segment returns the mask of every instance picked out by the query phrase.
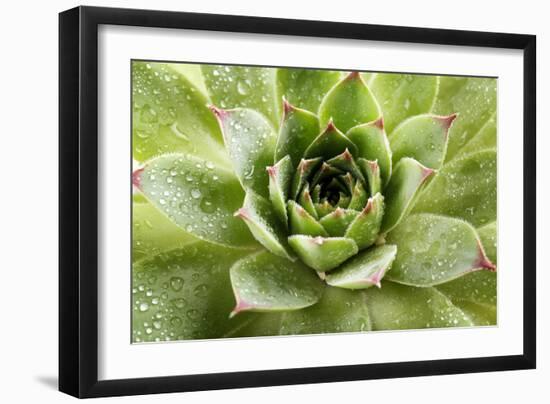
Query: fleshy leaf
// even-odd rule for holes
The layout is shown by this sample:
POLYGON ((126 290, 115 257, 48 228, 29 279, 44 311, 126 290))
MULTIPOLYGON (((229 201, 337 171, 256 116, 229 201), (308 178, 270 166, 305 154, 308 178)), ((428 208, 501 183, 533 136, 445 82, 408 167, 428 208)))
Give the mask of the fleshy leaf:
POLYGON ((212 101, 215 105, 224 109, 243 108, 250 108, 259 112, 268 119, 274 128, 278 128, 279 124, 280 111, 279 111, 280 99, 276 94, 275 82, 276 78, 276 69, 259 67, 239 66, 201 65, 205 83, 212 101))
POLYGON ((197 242, 196 238, 187 233, 173 222, 153 205, 147 201, 144 203, 134 203, 132 206, 132 258, 133 262, 148 256, 152 256, 177 248, 182 247, 192 242, 197 242))
POLYGON ((481 128, 478 133, 471 138, 456 154, 453 158, 456 158, 467 155, 474 152, 487 149, 496 148, 497 144, 497 137, 496 116, 495 112, 492 117, 481 128))
POLYGON ((330 177, 334 177, 340 175, 344 173, 343 171, 324 162, 323 162, 318 170, 315 174, 311 181, 311 186, 315 187, 318 184, 323 180, 330 177))
POLYGON ((219 122, 224 139, 226 148, 233 164, 234 171, 245 189, 250 189, 262 196, 268 196, 268 175, 265 168, 272 164, 276 139, 276 135, 268 121, 260 114, 254 110, 244 109, 221 110, 215 107, 211 107, 219 122))
POLYGON ((299 164, 296 170, 291 187, 291 194, 292 199, 296 199, 298 196, 309 177, 317 168, 321 162, 321 158, 315 158, 313 159, 302 159, 299 164))
POLYGON ((342 332, 352 332, 369 331, 371 327, 368 310, 364 293, 360 291, 353 291, 337 288, 327 287, 319 302, 314 305, 302 310, 284 313, 281 320, 280 334, 285 335, 314 334, 342 332))
POLYGON ((410 209, 414 198, 421 185, 425 182, 428 177, 433 174, 433 170, 422 165, 414 159, 406 157, 400 160, 395 169, 390 181, 384 191, 386 211, 384 215, 382 226, 382 232, 386 233, 390 231, 400 222, 410 209))
POLYGON ((346 148, 342 153, 328 160, 327 163, 332 166, 344 171, 345 172, 349 172, 356 178, 365 183, 365 178, 357 165, 350 151, 346 148))
POLYGON ((353 222, 349 226, 344 237, 353 239, 356 243, 359 249, 361 250, 374 244, 378 237, 384 213, 384 198, 379 192, 377 194, 369 199, 366 206, 353 222))
POLYGON ((345 263, 336 270, 327 275, 326 280, 327 284, 340 288, 351 289, 365 289, 374 286, 381 287, 381 280, 389 269, 396 256, 397 248, 395 245, 385 244, 387 245, 377 246, 360 253, 345 263))
POLYGON ((160 154, 179 152, 193 155, 210 160, 215 160, 218 165, 231 166, 224 148, 221 133, 215 119, 207 108, 208 98, 174 68, 175 64, 166 64, 134 61, 132 65, 132 122, 133 158, 138 161, 145 161, 160 154))
POLYGON ((337 208, 331 204, 325 199, 319 203, 314 203, 314 204, 318 217, 322 218, 323 217, 329 214, 334 211, 337 208))
POLYGON ((292 253, 289 250, 286 241, 286 228, 278 219, 273 207, 269 201, 262 197, 249 191, 246 195, 243 207, 238 210, 235 215, 243 220, 256 240, 262 244, 266 249, 276 255, 292 260, 294 260, 292 253))
POLYGON ((366 205, 368 198, 367 192, 360 181, 357 181, 353 189, 351 199, 348 206, 348 209, 352 209, 358 211, 362 210, 366 205))
POLYGON ((351 239, 339 237, 324 238, 322 237, 313 237, 301 235, 293 235, 288 238, 288 242, 302 261, 319 272, 324 272, 335 268, 343 262, 358 252, 357 244, 351 239))
POLYGON ((450 130, 448 147, 446 160, 450 161, 455 155, 471 138, 475 136, 478 132, 493 115, 496 110, 496 103, 497 97, 496 92, 497 80, 493 78, 459 77, 446 76, 440 78, 440 86, 438 96, 432 112, 441 115, 448 115, 454 113, 459 113, 460 117, 450 130))
POLYGON ((419 288, 396 284, 388 281, 384 281, 381 288, 370 288, 365 291, 373 328, 375 330, 414 329, 468 326, 474 325, 470 318, 461 310, 452 304, 452 302, 435 288, 419 288))
POLYGON ((292 162, 289 156, 285 156, 275 165, 267 168, 269 179, 269 197, 274 209, 280 220, 287 227, 288 220, 287 215, 286 202, 288 198, 291 183, 294 172, 292 162))
POLYGON ((369 187, 369 194, 374 195, 377 193, 382 191, 382 182, 381 177, 380 168, 377 161, 372 161, 361 158, 358 160, 358 164, 363 172, 365 177, 367 178, 367 182, 369 187))
POLYGON ((386 276, 390 280, 407 285, 424 287, 438 285, 460 277, 470 272, 481 270, 496 270, 495 266, 486 255, 476 231, 472 226, 463 220, 430 214, 416 214, 408 217, 387 236, 386 240, 399 246, 399 252, 391 272, 386 276))
POLYGON ((311 69, 284 68, 282 69, 277 69, 277 86, 279 98, 284 97, 293 104, 310 111, 317 112, 323 97, 341 78, 341 72, 335 71, 311 69))
POLYGON ((430 112, 438 92, 439 82, 439 77, 430 75, 418 75, 386 73, 376 73, 368 86, 374 94, 382 110, 385 122, 387 132, 391 133, 397 125, 409 117, 430 112))
POLYGON ((396 127, 389 139, 393 156, 394 164, 404 157, 412 157, 425 166, 435 169, 439 169, 444 162, 447 147, 448 131, 457 115, 441 116, 427 114, 411 117, 396 127))
POLYGON ((233 316, 244 311, 255 311, 262 312, 296 310, 313 305, 318 301, 323 292, 323 286, 316 274, 300 262, 290 262, 286 259, 275 256, 266 251, 262 251, 248 256, 236 262, 231 268, 230 273, 231 281, 237 304, 231 314, 233 316))
POLYGON ((389 143, 383 127, 383 121, 381 117, 378 120, 357 126, 350 129, 346 134, 351 141, 357 146, 358 152, 357 157, 372 161, 376 161, 380 167, 380 174, 383 184, 387 184, 390 178, 392 170, 392 156, 389 143))
POLYGON ((132 296, 132 342, 147 342, 189 339, 203 339, 218 338, 233 329, 241 326, 248 316, 230 320, 226 319, 233 306, 234 302, 229 275, 229 269, 234 262, 242 256, 243 251, 219 246, 212 248, 212 244, 199 241, 171 251, 158 254, 133 265, 132 296))
POLYGON ((497 158, 495 150, 487 150, 474 153, 454 160, 445 165, 437 175, 423 191, 415 205, 414 212, 427 212, 447 215, 462 218, 478 227, 496 220, 496 209, 497 195, 496 191, 497 177, 497 158))
POLYGON ((326 127, 322 133, 318 135, 305 152, 305 158, 309 159, 317 157, 321 157, 326 160, 327 160, 343 152, 348 148, 354 155, 357 151, 356 146, 339 130, 335 127, 332 121, 329 121, 326 127))
POLYGON ((330 236, 335 237, 343 237, 349 225, 360 213, 354 210, 337 208, 331 213, 326 215, 320 219, 319 223, 324 227, 330 236))
POLYGON ((288 203, 288 210, 290 233, 293 234, 300 234, 312 236, 328 236, 328 234, 324 227, 311 215, 301 206, 291 199, 288 203))
POLYGON ((277 161, 288 154, 292 160, 294 168, 298 165, 307 148, 320 133, 320 128, 317 116, 308 111, 294 107, 287 100, 283 99, 283 120, 279 132, 275 153, 275 160, 277 161))
POLYGON ((318 216, 311 196, 309 190, 309 185, 310 184, 306 183, 299 195, 298 200, 299 204, 312 216, 316 219, 318 219, 318 216))
POLYGON ((319 118, 322 127, 332 121, 341 131, 346 132, 353 127, 377 119, 381 114, 378 103, 358 72, 352 72, 332 88, 325 96, 319 108, 319 118))
POLYGON ((244 197, 244 193, 236 177, 231 172, 219 167, 210 161, 206 161, 196 157, 179 154, 168 154, 156 158, 150 161, 142 168, 134 172, 133 177, 134 184, 147 198, 151 202, 171 220, 181 228, 196 237, 208 241, 229 246, 251 246, 255 244, 246 226, 240 221, 233 217, 234 211, 240 207, 244 197))
POLYGON ((497 225, 496 221, 495 221, 477 229, 478 234, 480 238, 485 251, 488 257, 493 263, 497 264, 497 225))

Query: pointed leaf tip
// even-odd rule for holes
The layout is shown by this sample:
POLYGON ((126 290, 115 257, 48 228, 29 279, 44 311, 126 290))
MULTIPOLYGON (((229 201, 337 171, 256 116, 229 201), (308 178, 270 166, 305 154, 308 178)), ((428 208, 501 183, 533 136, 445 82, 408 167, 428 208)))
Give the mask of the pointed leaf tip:
POLYGON ((446 135, 448 136, 448 130, 451 126, 455 119, 458 117, 458 113, 454 113, 447 116, 434 116, 434 119, 439 122, 446 131, 446 135))
POLYGON ((145 168, 146 167, 142 167, 140 168, 135 170, 132 174, 132 183, 136 188, 141 189, 141 175, 143 172, 145 168))
POLYGON ((214 105, 208 105, 208 107, 210 110, 220 122, 222 120, 227 116, 227 111, 217 107, 214 105))
POLYGON ((333 119, 334 118, 330 117, 325 130, 324 132, 334 131, 336 130, 336 126, 334 124, 333 119))
POLYGON ((283 95, 282 100, 283 104, 283 108, 284 116, 286 116, 290 113, 295 110, 295 108, 283 95))
POLYGON ((346 80, 352 80, 361 79, 360 72, 356 71, 352 71, 346 76, 346 80))
POLYGON ((381 130, 385 129, 384 128, 384 119, 382 115, 380 117, 373 121, 372 122, 372 126, 373 126, 381 130))
POLYGON ((496 272, 497 268, 495 264, 488 258, 482 245, 480 240, 478 240, 478 247, 479 257, 478 261, 475 266, 479 268, 485 269, 491 272, 496 272))

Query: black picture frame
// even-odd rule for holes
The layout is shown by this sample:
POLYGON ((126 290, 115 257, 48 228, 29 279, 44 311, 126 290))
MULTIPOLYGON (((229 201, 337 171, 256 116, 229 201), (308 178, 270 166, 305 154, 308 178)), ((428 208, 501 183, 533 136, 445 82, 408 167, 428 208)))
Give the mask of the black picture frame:
POLYGON ((536 125, 536 36, 528 35, 374 25, 176 12, 86 7, 78 7, 60 13, 59 18, 59 305, 59 390, 79 398, 283 385, 495 371, 535 368, 536 362, 536 125), (523 280, 523 351, 521 355, 307 368, 114 380, 98 381, 98 121, 98 27, 102 24, 317 37, 514 49, 522 50, 524 63, 523 94, 524 187, 523 192, 524 245, 523 280))

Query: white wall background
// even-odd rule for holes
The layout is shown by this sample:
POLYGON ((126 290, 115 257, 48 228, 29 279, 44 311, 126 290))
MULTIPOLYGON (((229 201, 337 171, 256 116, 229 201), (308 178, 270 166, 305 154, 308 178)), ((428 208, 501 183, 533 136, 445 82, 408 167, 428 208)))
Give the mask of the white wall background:
MULTIPOLYGON (((0 401, 9 403, 30 402, 50 403, 67 402, 72 399, 56 391, 57 369, 57 12, 79 4, 73 1, 63 0, 55 3, 32 1, 5 2, 2 8, 0 83, 0 182, 1 186, 0 233, 1 240, 0 269, 2 311, 0 335, 0 401)), ((309 401, 320 403, 333 403, 343 400, 439 403, 518 401, 544 402, 548 392, 544 385, 550 378, 550 320, 550 276, 544 265, 550 260, 550 233, 542 229, 550 224, 550 218, 544 206, 550 204, 550 192, 545 180, 550 170, 550 162, 542 152, 550 148, 550 126, 546 117, 550 102, 545 93, 550 84, 550 78, 541 73, 550 71, 550 28, 544 1, 523 0, 519 6, 515 3, 463 0, 445 4, 440 1, 389 0, 385 2, 340 0, 336 2, 285 0, 264 1, 252 0, 217 0, 188 2, 160 0, 154 2, 109 0, 91 1, 88 5, 143 8, 281 17, 443 28, 530 33, 538 35, 538 187, 538 285, 538 370, 403 379, 162 395, 109 399, 110 402, 145 403, 168 402, 207 403, 212 402, 269 403, 309 401)))

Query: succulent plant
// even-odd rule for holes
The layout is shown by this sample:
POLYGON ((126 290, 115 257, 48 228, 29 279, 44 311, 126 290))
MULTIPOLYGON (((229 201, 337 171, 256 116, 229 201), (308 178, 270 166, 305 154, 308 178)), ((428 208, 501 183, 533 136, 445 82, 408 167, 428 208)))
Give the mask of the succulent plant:
POLYGON ((301 69, 135 62, 132 67, 134 184, 133 217, 133 342, 186 339, 490 325, 496 324, 496 83, 495 79, 382 73, 367 73, 301 69))

